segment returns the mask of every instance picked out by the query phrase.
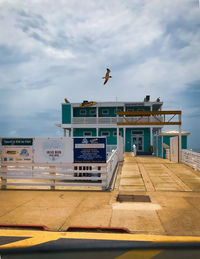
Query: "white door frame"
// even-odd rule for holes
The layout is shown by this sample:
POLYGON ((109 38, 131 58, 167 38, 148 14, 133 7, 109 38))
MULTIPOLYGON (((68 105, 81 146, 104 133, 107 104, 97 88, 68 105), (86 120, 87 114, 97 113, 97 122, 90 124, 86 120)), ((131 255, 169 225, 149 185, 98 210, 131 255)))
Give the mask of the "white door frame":
POLYGON ((131 138, 131 148, 133 145, 133 138, 137 138, 137 142, 138 142, 138 138, 142 138, 142 150, 139 150, 137 147, 137 151, 140 152, 144 152, 144 136, 142 135, 132 135, 131 138))

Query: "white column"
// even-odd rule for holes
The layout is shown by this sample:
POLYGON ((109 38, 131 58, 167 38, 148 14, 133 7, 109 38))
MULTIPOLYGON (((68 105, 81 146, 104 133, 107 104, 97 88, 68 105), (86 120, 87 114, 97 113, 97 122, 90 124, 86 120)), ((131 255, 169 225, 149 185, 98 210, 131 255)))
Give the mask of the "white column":
POLYGON ((71 123, 73 123, 72 119, 73 121, 73 108, 71 103, 71 123))
POLYGON ((153 137, 152 130, 153 130, 151 126, 150 128, 150 144, 152 147, 153 143, 153 137))
POLYGON ((124 140, 124 150, 125 152, 126 139, 126 128, 124 126, 123 130, 124 140))
POLYGON ((119 126, 117 124, 117 150, 119 146, 119 126))
POLYGON ((117 130, 117 150, 119 146, 119 126, 117 125, 119 116, 117 113, 117 120, 116 124, 117 130))
POLYGON ((72 129, 69 129, 69 137, 72 137, 72 129))
MULTIPOLYGON (((96 106, 96 122, 98 125, 98 119, 99 121, 98 116, 99 118, 98 111, 98 106, 96 106)), ((97 134, 98 134, 98 133, 97 132, 97 134)))

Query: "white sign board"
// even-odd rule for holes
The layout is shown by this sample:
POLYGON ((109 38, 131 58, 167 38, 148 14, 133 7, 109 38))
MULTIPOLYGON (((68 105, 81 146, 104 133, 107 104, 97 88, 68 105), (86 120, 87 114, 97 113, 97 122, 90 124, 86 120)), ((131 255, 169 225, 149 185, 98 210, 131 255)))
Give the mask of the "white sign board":
POLYGON ((72 138, 68 138, 67 137, 63 138, 36 138, 33 143, 34 149, 34 162, 37 163, 73 163, 73 142, 72 138))
POLYGON ((17 163, 15 162, 27 163, 31 163, 32 161, 32 157, 33 155, 32 150, 32 146, 2 146, 1 151, 1 158, 3 162, 12 162, 17 163))

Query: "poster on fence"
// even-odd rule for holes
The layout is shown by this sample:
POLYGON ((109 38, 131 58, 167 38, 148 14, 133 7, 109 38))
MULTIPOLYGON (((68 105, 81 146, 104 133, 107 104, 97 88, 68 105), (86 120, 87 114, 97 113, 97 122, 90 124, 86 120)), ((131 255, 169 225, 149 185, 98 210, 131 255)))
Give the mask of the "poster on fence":
POLYGON ((73 142, 72 138, 68 138, 66 137, 64 138, 35 138, 34 143, 34 162, 37 163, 73 163, 73 142))
POLYGON ((74 163, 106 163, 106 138, 74 138, 74 163))
POLYGON ((31 163, 33 160, 33 149, 32 147, 33 143, 33 139, 31 138, 4 138, 2 139, 1 154, 1 161, 5 162, 14 163, 31 163))

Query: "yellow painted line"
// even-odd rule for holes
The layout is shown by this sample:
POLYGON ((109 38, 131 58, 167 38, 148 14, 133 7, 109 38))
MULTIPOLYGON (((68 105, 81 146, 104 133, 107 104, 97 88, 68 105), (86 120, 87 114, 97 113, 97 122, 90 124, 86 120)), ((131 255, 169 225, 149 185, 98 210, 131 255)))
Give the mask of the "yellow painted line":
POLYGON ((24 240, 17 241, 12 243, 1 245, 0 249, 11 248, 18 248, 35 246, 36 245, 47 242, 60 239, 60 238, 65 239, 81 239, 102 240, 107 241, 105 240, 120 241, 129 241, 152 242, 173 242, 177 243, 182 242, 196 242, 200 243, 200 237, 192 236, 169 236, 155 235, 133 234, 121 234, 99 233, 86 233, 78 232, 74 233, 70 232, 59 232, 29 231, 23 230, 25 231, 17 230, 0 230, 0 236, 9 237, 7 236, 20 237, 31 237, 24 240))
POLYGON ((115 258, 118 259, 133 259, 131 258, 138 259, 148 259, 152 258, 157 255, 164 251, 165 250, 159 250, 151 249, 145 250, 138 249, 136 250, 132 250, 125 253, 115 258))

